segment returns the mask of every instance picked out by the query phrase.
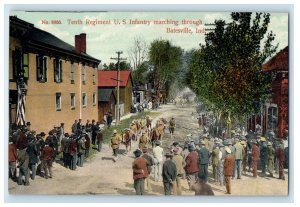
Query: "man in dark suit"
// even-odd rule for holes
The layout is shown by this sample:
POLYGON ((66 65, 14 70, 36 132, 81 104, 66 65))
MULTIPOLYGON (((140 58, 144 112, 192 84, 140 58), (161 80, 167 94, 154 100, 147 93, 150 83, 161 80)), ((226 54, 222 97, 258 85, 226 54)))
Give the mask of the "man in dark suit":
POLYGON ((224 172, 225 180, 226 190, 226 194, 231 194, 231 188, 230 179, 233 175, 234 167, 234 158, 231 154, 231 151, 229 147, 225 147, 226 155, 224 162, 224 172))
POLYGON ((199 174, 199 178, 206 182, 208 181, 208 166, 210 154, 208 149, 205 147, 205 143, 203 140, 201 143, 201 147, 198 153, 199 153, 199 162, 200 166, 199 167, 200 169, 199 174))
POLYGON ((173 188, 173 193, 176 192, 176 186, 175 179, 176 181, 177 172, 176 165, 172 160, 173 155, 170 153, 166 153, 166 160, 163 165, 162 174, 164 187, 165 195, 171 195, 171 192, 173 188))

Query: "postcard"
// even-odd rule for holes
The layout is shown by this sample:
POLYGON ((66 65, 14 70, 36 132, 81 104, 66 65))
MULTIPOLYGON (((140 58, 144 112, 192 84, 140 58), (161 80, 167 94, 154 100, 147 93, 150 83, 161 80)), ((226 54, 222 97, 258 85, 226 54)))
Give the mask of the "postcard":
POLYGON ((9 15, 9 117, 9 130, 8 163, 9 171, 8 190, 11 195, 116 195, 189 196, 193 195, 220 196, 289 196, 289 47, 289 13, 251 11, 247 12, 100 12, 11 11, 9 15))

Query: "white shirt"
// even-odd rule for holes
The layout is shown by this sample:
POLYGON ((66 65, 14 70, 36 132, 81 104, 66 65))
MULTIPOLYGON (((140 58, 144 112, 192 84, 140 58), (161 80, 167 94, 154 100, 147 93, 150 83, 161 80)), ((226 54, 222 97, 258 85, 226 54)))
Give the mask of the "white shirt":
POLYGON ((154 158, 155 158, 160 162, 164 161, 163 160, 163 148, 159 147, 161 146, 155 146, 157 147, 153 148, 153 152, 154 158))

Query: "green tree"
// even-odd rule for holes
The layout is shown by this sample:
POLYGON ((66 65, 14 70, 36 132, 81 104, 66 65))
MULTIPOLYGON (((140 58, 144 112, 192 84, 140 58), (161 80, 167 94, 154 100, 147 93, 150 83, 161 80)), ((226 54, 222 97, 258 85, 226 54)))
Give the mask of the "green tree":
POLYGON ((168 96, 168 88, 169 90, 171 84, 174 80, 181 65, 181 61, 182 61, 181 57, 183 53, 183 50, 179 47, 173 45, 167 40, 155 40, 151 43, 149 51, 149 60, 150 64, 154 66, 154 68, 151 75, 153 83, 154 83, 154 89, 159 91, 165 87, 168 96))
POLYGON ((213 108, 222 112, 226 116, 228 123, 231 123, 231 117, 242 117, 259 111, 260 105, 267 97, 271 82, 271 77, 261 71, 262 65, 268 57, 270 57, 276 52, 277 46, 271 45, 275 37, 272 31, 268 32, 268 25, 270 21, 270 14, 266 13, 257 13, 253 16, 252 13, 232 13, 231 17, 233 21, 228 23, 222 20, 215 20, 215 30, 205 35, 205 43, 199 50, 195 51, 189 66, 188 74, 190 78, 187 82, 191 89, 195 91, 199 98, 213 108))

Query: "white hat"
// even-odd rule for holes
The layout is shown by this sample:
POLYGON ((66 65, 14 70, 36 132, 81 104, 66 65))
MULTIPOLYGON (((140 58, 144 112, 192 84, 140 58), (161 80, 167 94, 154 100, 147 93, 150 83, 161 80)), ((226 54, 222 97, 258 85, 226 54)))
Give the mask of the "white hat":
POLYGON ((113 134, 116 134, 117 132, 117 130, 115 128, 113 131, 113 134))
POLYGON ((231 154, 231 151, 229 147, 225 147, 225 151, 229 154, 231 154))

